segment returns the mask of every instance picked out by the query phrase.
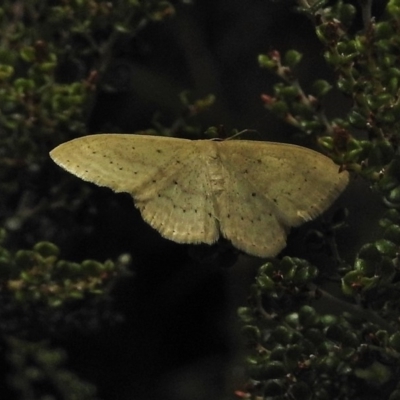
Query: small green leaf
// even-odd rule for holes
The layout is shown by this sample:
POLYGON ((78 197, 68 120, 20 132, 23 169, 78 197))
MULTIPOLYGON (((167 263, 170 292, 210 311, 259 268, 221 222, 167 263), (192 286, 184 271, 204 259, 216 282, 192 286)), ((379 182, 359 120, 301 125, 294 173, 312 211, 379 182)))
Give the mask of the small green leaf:
POLYGON ((35 245, 34 244, 33 250, 39 253, 42 257, 46 258, 51 256, 58 257, 60 251, 58 247, 52 243, 43 241, 44 242, 40 242, 35 245))
POLYGON ((272 349, 270 356, 270 360, 274 360, 283 361, 286 353, 286 348, 278 344, 272 349))
POLYGON ((299 313, 299 320, 300 324, 304 327, 309 327, 314 326, 319 322, 319 318, 317 313, 316 313, 315 309, 309 306, 305 305, 300 308, 299 313))
POLYGON ((285 65, 286 65, 291 68, 293 68, 300 62, 302 58, 302 54, 299 52, 295 50, 288 50, 285 55, 284 58, 285 65))
POLYGON ((328 82, 324 80, 318 80, 314 82, 312 87, 313 93, 314 94, 319 98, 324 96, 332 89, 332 85, 328 82))
POLYGON ((9 65, 0 65, 0 81, 4 81, 10 78, 14 73, 14 67, 9 65))
MULTIPOLYGON (((395 257, 398 251, 398 246, 394 243, 391 241, 385 239, 381 239, 377 241, 376 240, 375 244, 377 248, 380 253, 393 258, 395 257)), ((399 186, 399 190, 400 192, 400 188, 399 186)))
POLYGON ((260 341, 261 337, 261 333, 258 327, 251 325, 245 325, 242 329, 242 334, 245 339, 246 339, 247 343, 257 343, 260 341))
POLYGON ((266 380, 273 379, 277 379, 285 376, 287 372, 283 363, 279 361, 272 361, 266 364, 265 363, 262 373, 262 378, 266 380))
POLYGON ((34 47, 30 46, 25 46, 27 47, 23 47, 20 51, 20 55, 23 60, 27 62, 32 62, 34 61, 36 57, 36 53, 34 47))
POLYGON ((357 377, 373 383, 376 385, 382 385, 389 381, 392 375, 391 370, 386 366, 382 364, 375 360, 369 367, 365 368, 356 368, 354 372, 357 377))
POLYGON ((271 279, 266 275, 261 275, 256 278, 256 281, 259 286, 260 286, 261 290, 266 291, 270 291, 274 289, 275 284, 273 280, 271 279))
POLYGON ((278 69, 279 65, 279 64, 278 60, 267 55, 263 54, 262 54, 258 56, 258 62, 261 68, 265 68, 269 70, 274 71, 278 69))

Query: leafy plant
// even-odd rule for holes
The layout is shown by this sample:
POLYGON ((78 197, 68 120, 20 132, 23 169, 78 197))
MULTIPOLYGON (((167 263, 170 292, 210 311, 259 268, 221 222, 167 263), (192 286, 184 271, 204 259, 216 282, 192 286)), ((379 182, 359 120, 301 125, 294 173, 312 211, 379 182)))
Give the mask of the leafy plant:
POLYGON ((369 180, 389 209, 381 222, 381 239, 362 246, 353 263, 344 260, 336 253, 337 268, 329 274, 317 279, 318 269, 306 261, 287 257, 269 262, 261 267, 252 290, 250 306, 241 309, 239 314, 244 324, 243 330, 251 350, 247 362, 251 379, 245 391, 238 393, 239 397, 253 399, 350 399, 385 398, 393 400, 399 398, 398 376, 399 372, 398 322, 399 266, 398 262, 399 236, 399 219, 397 197, 399 192, 398 123, 399 118, 398 43, 400 36, 399 3, 389 0, 384 17, 378 21, 371 18, 371 3, 363 2, 364 29, 354 34, 351 28, 356 12, 355 7, 340 1, 329 7, 325 2, 299 3, 300 9, 314 23, 316 34, 324 46, 324 58, 337 75, 337 83, 315 80, 311 94, 305 93, 296 77, 295 68, 303 56, 295 50, 289 50, 282 59, 277 50, 259 57, 260 65, 279 76, 282 82, 275 85, 273 95, 263 95, 262 99, 270 111, 309 137, 343 169, 369 180), (323 106, 323 99, 334 87, 350 100, 350 109, 345 117, 328 119, 323 106), (320 287, 322 280, 341 281, 342 297, 334 297, 320 287), (342 311, 335 315, 317 311, 318 305, 325 300, 332 306, 337 305, 342 311))
MULTIPOLYGON (((314 232, 314 239, 334 260, 334 269, 289 256, 268 261, 260 267, 252 287, 248 305, 239 309, 243 335, 248 345, 246 365, 249 382, 236 390, 236 397, 252 399, 399 399, 400 345, 399 323, 400 163, 398 152, 399 137, 400 43, 400 2, 390 0, 382 18, 372 19, 371 2, 360 2, 364 27, 358 31, 354 26, 356 7, 339 1, 328 5, 325 1, 298 1, 298 11, 314 25, 316 35, 324 48, 324 58, 335 74, 336 81, 316 79, 309 93, 302 86, 295 72, 303 57, 297 50, 289 50, 283 56, 276 50, 259 56, 259 64, 280 79, 272 94, 262 94, 261 99, 269 111, 293 127, 338 164, 338 169, 349 171, 357 179, 365 179, 389 209, 377 226, 381 238, 361 246, 353 261, 342 256, 334 238, 347 221, 344 214, 331 221, 324 232, 314 232), (330 119, 325 111, 324 100, 337 90, 350 105, 347 114, 330 119), (327 281, 335 283, 335 296, 322 285, 327 281), (327 307, 336 309, 326 313, 327 307)), ((61 342, 66 332, 76 334, 76 327, 92 336, 121 320, 110 294, 116 279, 124 270, 118 262, 88 260, 78 263, 59 259, 65 250, 48 241, 62 234, 71 237, 94 229, 90 217, 92 189, 49 171, 48 151, 60 143, 86 133, 100 89, 112 94, 115 89, 109 72, 118 48, 134 39, 148 24, 161 22, 176 13, 172 3, 159 0, 131 0, 112 2, 88 1, 4 1, 0 9, 0 220, 5 229, 0 231, 1 360, 6 368, 4 383, 13 395, 22 399, 75 398, 96 399, 96 389, 68 370, 66 353, 52 342, 61 342)), ((181 94, 182 112, 172 123, 162 123, 156 116, 149 131, 167 135, 183 134, 197 138, 206 128, 190 119, 213 106, 215 98, 212 94, 191 102, 188 92, 181 94)), ((221 134, 221 128, 207 130, 210 135, 221 134)))

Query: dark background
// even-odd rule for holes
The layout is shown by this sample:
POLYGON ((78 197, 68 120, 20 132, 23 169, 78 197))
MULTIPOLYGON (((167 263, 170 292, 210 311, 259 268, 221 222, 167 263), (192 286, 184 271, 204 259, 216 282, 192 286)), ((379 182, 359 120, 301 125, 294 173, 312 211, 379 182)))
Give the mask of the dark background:
MULTIPOLYGON (((95 211, 90 223, 94 229, 88 234, 62 247, 72 259, 94 258, 99 260, 118 257, 122 252, 131 254, 133 276, 117 284, 114 296, 126 322, 111 332, 104 332, 98 343, 75 342, 72 359, 77 367, 84 365, 83 376, 98 383, 101 397, 113 399, 118 398, 193 400, 230 398, 233 390, 239 388, 243 377, 242 358, 244 351, 236 310, 239 305, 244 305, 255 271, 262 261, 246 256, 239 256, 234 249, 217 245, 213 247, 179 245, 164 239, 143 221, 128 195, 116 194, 107 189, 93 187, 92 207, 95 211)), ((324 62, 322 47, 315 36, 313 26, 307 18, 293 11, 291 2, 283 2, 226 0, 222 1, 198 1, 190 5, 177 5, 177 15, 164 23, 149 24, 134 40, 117 44, 115 57, 91 115, 89 132, 131 132, 149 128, 149 122, 157 110, 161 122, 167 127, 183 112, 178 93, 188 89, 193 100, 213 92, 217 99, 215 105, 198 119, 204 128, 222 124, 228 133, 232 128, 257 130, 258 134, 244 134, 249 138, 311 145, 306 140, 293 136, 295 132, 266 111, 260 99, 260 93, 271 93, 276 78, 258 66, 257 55, 277 48, 282 54, 293 48, 305 54, 297 72, 306 91, 315 79, 333 80, 335 76, 324 62)), ((342 205, 349 207, 349 199, 357 194, 361 201, 351 215, 349 226, 338 239, 340 248, 351 256, 365 239, 356 235, 350 227, 355 220, 360 228, 366 211, 381 213, 378 200, 372 205, 362 204, 369 187, 357 181, 324 218, 342 205)), ((297 230, 289 238, 289 246, 284 253, 313 260, 318 266, 331 263, 328 257, 315 254, 304 245, 304 235, 312 227, 321 228, 321 219, 297 230)), ((329 116, 343 115, 351 104, 334 91, 327 97, 325 105, 329 116)), ((363 232, 371 233, 369 229, 356 230, 363 232)))
MULTIPOLYGON (((236 315, 237 306, 246 304, 246 297, 256 270, 262 261, 239 253, 225 243, 208 246, 179 245, 164 239, 143 221, 129 195, 112 193, 109 189, 96 187, 72 177, 78 185, 86 185, 92 192, 72 221, 58 220, 48 231, 25 237, 26 244, 42 239, 53 240, 61 249, 63 258, 79 261, 89 258, 99 260, 116 259, 127 252, 131 257, 130 274, 120 277, 113 288, 114 312, 122 316, 124 322, 103 330, 95 338, 87 336, 85 332, 71 332, 57 343, 68 350, 70 366, 84 379, 97 384, 101 399, 142 399, 189 400, 228 399, 244 378, 241 358, 245 352, 236 315)), ((261 93, 271 93, 276 78, 258 66, 257 55, 276 49, 282 53, 293 48, 303 53, 303 60, 296 71, 306 92, 315 79, 334 80, 335 75, 323 61, 323 48, 316 38, 312 23, 304 16, 293 11, 294 3, 257 0, 233 0, 199 1, 190 4, 177 4, 177 15, 162 23, 151 23, 132 40, 117 42, 112 63, 99 89, 98 96, 90 115, 88 132, 133 132, 151 127, 150 122, 157 111, 161 123, 168 127, 183 112, 178 94, 189 89, 191 98, 195 99, 213 93, 217 99, 215 105, 197 120, 204 127, 223 125, 226 131, 250 129, 259 133, 245 133, 247 138, 311 145, 308 141, 294 136, 294 130, 276 119, 265 110, 260 99, 261 93)), ((320 228, 323 220, 328 220, 335 210, 344 205, 350 209, 349 226, 338 235, 339 248, 350 261, 361 244, 374 237, 374 230, 369 228, 383 211, 378 198, 370 195, 368 186, 359 180, 352 183, 346 192, 323 217, 293 232, 283 253, 311 260, 321 267, 331 262, 329 256, 317 254, 304 245, 305 234, 311 228, 320 228)), ((343 115, 351 104, 334 90, 325 100, 328 117, 343 115)), ((55 164, 49 164, 49 175, 59 173, 55 164)))

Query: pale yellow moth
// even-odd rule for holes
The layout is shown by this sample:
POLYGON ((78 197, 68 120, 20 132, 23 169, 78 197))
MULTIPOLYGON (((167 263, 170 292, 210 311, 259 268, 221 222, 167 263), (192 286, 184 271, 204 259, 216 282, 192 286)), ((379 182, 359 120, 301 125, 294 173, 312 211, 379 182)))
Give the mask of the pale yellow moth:
POLYGON ((293 145, 268 142, 237 140, 216 141, 212 140, 190 140, 156 136, 121 134, 97 134, 76 139, 56 147, 50 154, 55 163, 84 180, 108 187, 117 192, 127 192, 131 194, 144 219, 164 237, 179 243, 215 243, 221 235, 227 239, 237 248, 249 254, 261 257, 274 256, 284 248, 289 229, 314 218, 328 208, 347 185, 349 177, 346 171, 339 173, 339 168, 328 157, 309 149, 293 145))

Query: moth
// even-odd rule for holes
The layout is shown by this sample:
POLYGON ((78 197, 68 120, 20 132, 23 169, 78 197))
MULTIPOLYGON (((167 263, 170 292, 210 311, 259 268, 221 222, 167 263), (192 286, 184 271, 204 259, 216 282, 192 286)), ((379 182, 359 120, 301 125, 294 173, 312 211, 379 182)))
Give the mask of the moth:
POLYGON ((64 169, 86 181, 110 188, 116 192, 130 192, 144 220, 166 238, 179 243, 215 243, 221 235, 229 240, 235 247, 251 255, 262 257, 272 257, 285 248, 288 230, 316 217, 329 207, 346 187, 349 177, 346 171, 341 172, 331 159, 315 151, 294 145, 268 142, 240 140, 191 140, 157 136, 122 134, 98 134, 82 137, 62 144, 50 152, 51 158, 64 169))

